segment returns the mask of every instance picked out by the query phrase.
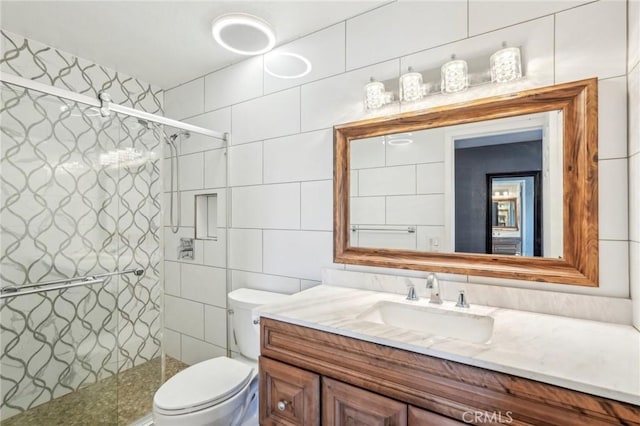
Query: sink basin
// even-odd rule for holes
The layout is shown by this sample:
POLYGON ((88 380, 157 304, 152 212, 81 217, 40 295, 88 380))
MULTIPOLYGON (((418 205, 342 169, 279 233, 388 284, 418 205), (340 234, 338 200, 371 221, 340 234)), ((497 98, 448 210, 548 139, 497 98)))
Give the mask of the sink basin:
POLYGON ((493 331, 494 318, 487 316, 448 310, 436 307, 413 305, 388 301, 382 301, 377 303, 371 308, 357 316, 359 320, 388 325, 393 327, 422 333, 431 336, 449 337, 474 343, 485 343, 490 339, 493 331))

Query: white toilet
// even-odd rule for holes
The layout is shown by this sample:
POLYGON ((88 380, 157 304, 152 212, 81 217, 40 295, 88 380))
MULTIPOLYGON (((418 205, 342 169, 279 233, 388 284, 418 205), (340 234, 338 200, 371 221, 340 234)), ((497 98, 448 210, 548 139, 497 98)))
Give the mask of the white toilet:
POLYGON ((195 364, 180 372, 163 384, 154 395, 153 406, 153 420, 155 426, 258 426, 258 370, 257 361, 259 354, 259 325, 253 322, 258 317, 251 312, 257 306, 283 300, 289 296, 281 294, 249 289, 238 289, 228 294, 229 306, 233 310, 232 323, 235 338, 241 353, 241 358, 218 357, 195 364))

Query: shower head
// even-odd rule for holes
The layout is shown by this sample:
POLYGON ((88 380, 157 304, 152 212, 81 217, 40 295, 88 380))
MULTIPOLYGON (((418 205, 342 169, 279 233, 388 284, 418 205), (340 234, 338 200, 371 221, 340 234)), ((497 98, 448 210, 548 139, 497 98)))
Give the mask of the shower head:
POLYGON ((169 138, 173 141, 175 141, 179 136, 183 136, 186 139, 190 137, 191 136, 190 132, 189 132, 185 130, 181 130, 169 136, 169 138))

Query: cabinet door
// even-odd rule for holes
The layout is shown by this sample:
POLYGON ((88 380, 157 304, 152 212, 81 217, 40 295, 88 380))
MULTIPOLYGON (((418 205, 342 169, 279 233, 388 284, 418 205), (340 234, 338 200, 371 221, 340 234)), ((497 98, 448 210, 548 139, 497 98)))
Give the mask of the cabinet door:
POLYGON ((259 377, 260 387, 259 396, 260 424, 264 426, 271 425, 281 425, 292 426, 296 425, 313 426, 320 424, 320 380, 319 375, 260 356, 259 365, 259 377))
POLYGON ((330 426, 407 426, 407 405, 403 403, 379 395, 347 384, 323 377, 322 382, 322 405, 323 425, 330 426))
POLYGON ((408 411, 408 426, 460 426, 465 424, 465 423, 425 410, 415 407, 409 406, 408 411))

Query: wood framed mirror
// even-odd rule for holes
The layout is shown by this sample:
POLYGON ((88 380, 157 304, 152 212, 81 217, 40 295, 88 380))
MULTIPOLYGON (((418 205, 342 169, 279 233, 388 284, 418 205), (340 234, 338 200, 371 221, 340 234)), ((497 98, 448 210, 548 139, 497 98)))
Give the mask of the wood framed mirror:
POLYGON ((351 264, 590 286, 598 286, 598 249, 597 82, 595 78, 423 110, 334 126, 334 262, 351 264), (490 176, 501 176, 494 191, 487 183, 490 176), (496 228, 489 226, 495 218, 496 228))

